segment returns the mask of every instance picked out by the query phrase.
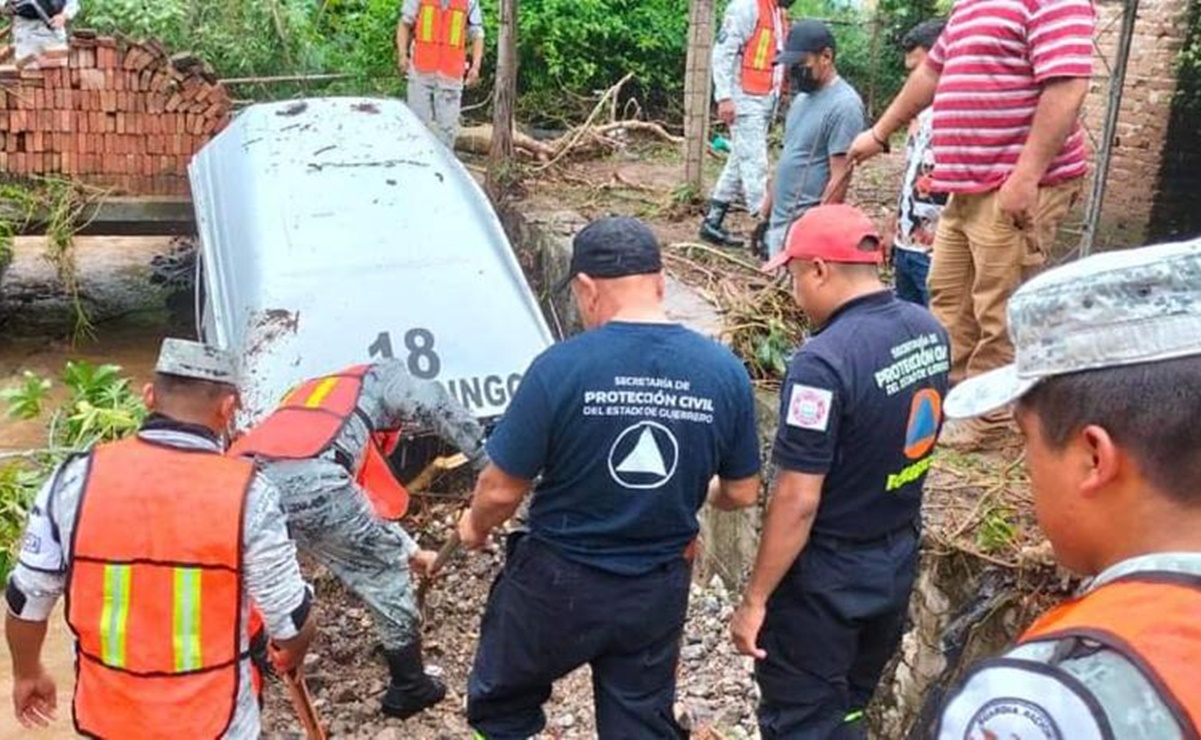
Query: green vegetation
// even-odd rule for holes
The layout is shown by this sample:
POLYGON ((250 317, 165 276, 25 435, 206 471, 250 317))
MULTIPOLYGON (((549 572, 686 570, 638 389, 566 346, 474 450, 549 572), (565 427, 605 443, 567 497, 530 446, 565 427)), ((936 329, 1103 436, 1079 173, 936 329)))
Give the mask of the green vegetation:
POLYGON ((73 339, 93 335, 93 324, 80 296, 74 252, 74 235, 84 224, 85 209, 97 192, 82 184, 56 177, 34 177, 19 183, 0 184, 0 200, 7 210, 0 218, 0 277, 12 259, 13 240, 36 221, 40 221, 47 240, 45 258, 54 266, 65 293, 72 299, 74 314, 73 339))
MULTIPOLYGON (((177 0, 109 0, 87 4, 77 26, 136 37, 157 37, 172 51, 190 50, 208 61, 222 78, 317 74, 346 74, 350 79, 319 83, 235 86, 236 97, 258 99, 325 93, 400 94, 403 84, 395 68, 394 38, 399 0, 216 0, 206 3, 177 0)), ((623 105, 633 98, 651 116, 677 121, 682 94, 689 0, 523 0, 519 12, 519 112, 525 120, 558 124, 560 118, 575 119, 590 109, 596 93, 632 71, 635 79, 624 91, 623 105)), ((903 79, 902 59, 895 42, 912 24, 935 13, 939 0, 882 0, 876 17, 836 0, 800 0, 791 9, 792 17, 822 17, 831 21, 840 44, 840 65, 845 76, 879 107, 891 97, 903 79)), ((485 17, 487 50, 484 86, 470 95, 477 101, 486 98, 494 68, 498 0, 481 0, 485 17)), ((726 3, 718 0, 719 17, 726 3)))
MULTIPOLYGON (((131 387, 129 379, 122 377, 118 365, 96 365, 81 361, 68 361, 60 379, 68 397, 48 415, 48 447, 31 451, 0 463, 0 577, 5 576, 11 567, 19 538, 30 504, 39 489, 57 466, 70 454, 88 449, 98 443, 124 437, 136 431, 146 414, 146 409, 131 387)), ((54 385, 52 381, 27 371, 18 385, 0 391, 0 399, 8 405, 7 416, 12 419, 29 420, 45 417, 48 403, 54 385)))

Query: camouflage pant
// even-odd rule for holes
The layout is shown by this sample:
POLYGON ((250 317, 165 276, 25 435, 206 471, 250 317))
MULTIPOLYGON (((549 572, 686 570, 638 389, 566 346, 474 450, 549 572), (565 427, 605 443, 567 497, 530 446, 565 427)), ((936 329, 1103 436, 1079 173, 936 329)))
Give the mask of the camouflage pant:
POLYGON ((453 87, 438 81, 436 77, 421 75, 410 72, 407 84, 407 105, 448 149, 452 150, 459 130, 462 89, 453 87))
POLYGON ((13 22, 13 37, 15 41, 15 48, 14 59, 20 61, 50 51, 66 50, 68 46, 66 30, 49 28, 41 19, 29 19, 15 15, 13 22))
POLYGON ((768 169, 768 153, 767 136, 773 108, 770 104, 737 101, 736 105, 737 113, 731 129, 731 152, 712 193, 713 200, 727 203, 734 202, 741 195, 748 211, 756 214, 763 205, 768 169))
POLYGON ((331 461, 318 460, 282 461, 263 465, 263 471, 279 488, 290 531, 299 548, 310 554, 326 567, 369 608, 380 639, 386 649, 393 650, 412 643, 418 635, 420 620, 408 568, 408 559, 417 549, 416 543, 398 524, 376 517, 366 494, 342 467, 331 461))

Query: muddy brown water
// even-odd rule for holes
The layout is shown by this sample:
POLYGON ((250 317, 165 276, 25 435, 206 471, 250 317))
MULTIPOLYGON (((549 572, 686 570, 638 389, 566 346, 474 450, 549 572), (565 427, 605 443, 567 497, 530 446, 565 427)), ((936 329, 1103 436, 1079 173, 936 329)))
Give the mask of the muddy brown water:
MULTIPOLYGON (((63 399, 66 391, 59 379, 67 360, 85 360, 94 364, 112 363, 121 366, 123 374, 132 378, 137 387, 150 379, 161 339, 168 335, 190 336, 186 329, 160 321, 129 321, 98 326, 95 339, 80 341, 74 345, 63 339, 0 337, 0 389, 18 383, 26 370, 51 378, 54 383, 51 401, 63 399)), ((70 703, 74 682, 74 660, 72 640, 63 618, 60 606, 52 617, 43 655, 43 662, 57 684, 59 710, 57 720, 50 729, 35 731, 25 729, 16 721, 11 706, 12 680, 10 655, 6 644, 0 647, 0 740, 11 738, 36 738, 51 739, 75 737, 70 716, 70 703)), ((45 420, 19 421, 6 418, 0 413, 0 453, 44 446, 46 442, 45 420)))

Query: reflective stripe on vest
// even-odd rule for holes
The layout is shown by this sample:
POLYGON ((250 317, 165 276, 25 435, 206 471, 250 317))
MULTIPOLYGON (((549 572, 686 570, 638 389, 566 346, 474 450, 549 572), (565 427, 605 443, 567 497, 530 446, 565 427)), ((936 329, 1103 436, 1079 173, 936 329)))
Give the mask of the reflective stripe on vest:
POLYGON ((779 41, 779 11, 774 0, 758 0, 757 7, 756 27, 743 50, 740 81, 742 89, 745 93, 752 95, 768 95, 777 89, 777 72, 775 62, 779 41))
POLYGON ((469 0, 450 0, 445 10, 440 0, 421 0, 416 26, 412 57, 413 67, 420 73, 435 74, 454 80, 463 80, 466 63, 466 35, 469 10, 469 0))
POLYGON ((170 448, 133 439, 99 446, 91 454, 70 551, 67 590, 67 620, 77 640, 77 677, 73 708, 78 731, 95 737, 168 736, 207 738, 222 736, 233 718, 240 681, 242 590, 241 572, 243 507, 253 474, 251 463, 208 452, 170 448))
POLYGON ((99 620, 100 650, 101 659, 107 665, 120 668, 125 668, 126 656, 127 624, 130 598, 131 566, 108 564, 103 567, 103 604, 99 620))
MULTIPOLYGON (((364 378, 371 365, 357 365, 330 376, 309 380, 288 394, 277 410, 233 443, 228 453, 233 456, 254 456, 268 460, 297 460, 314 458, 326 451, 356 411, 364 378)), ((385 519, 400 519, 407 510, 409 495, 402 483, 396 479, 386 459, 394 447, 398 430, 372 430, 371 439, 357 462, 358 468, 351 472, 366 491, 377 514, 385 519)))
POLYGON ((1198 678, 1198 667, 1201 663, 1201 577, 1172 572, 1139 572, 1103 585, 1079 598, 1060 605, 1036 621, 1018 640, 1023 643, 1079 638, 1097 642, 1125 657, 1149 679, 1188 737, 1197 737, 1201 732, 1201 682, 1198 678))

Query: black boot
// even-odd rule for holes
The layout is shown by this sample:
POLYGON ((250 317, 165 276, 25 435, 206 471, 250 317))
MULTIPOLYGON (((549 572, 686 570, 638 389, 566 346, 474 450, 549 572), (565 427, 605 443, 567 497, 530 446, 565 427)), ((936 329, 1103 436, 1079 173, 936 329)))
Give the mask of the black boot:
POLYGON ((422 660, 420 639, 414 643, 397 650, 385 651, 391 676, 390 685, 382 701, 382 711, 385 715, 401 719, 406 719, 440 702, 446 696, 446 689, 442 682, 425 674, 422 660))
POLYGON ((732 247, 741 247, 744 242, 731 236, 723 227, 724 219, 730 207, 728 203, 711 199, 708 212, 699 229, 699 235, 702 240, 719 246, 732 247))

